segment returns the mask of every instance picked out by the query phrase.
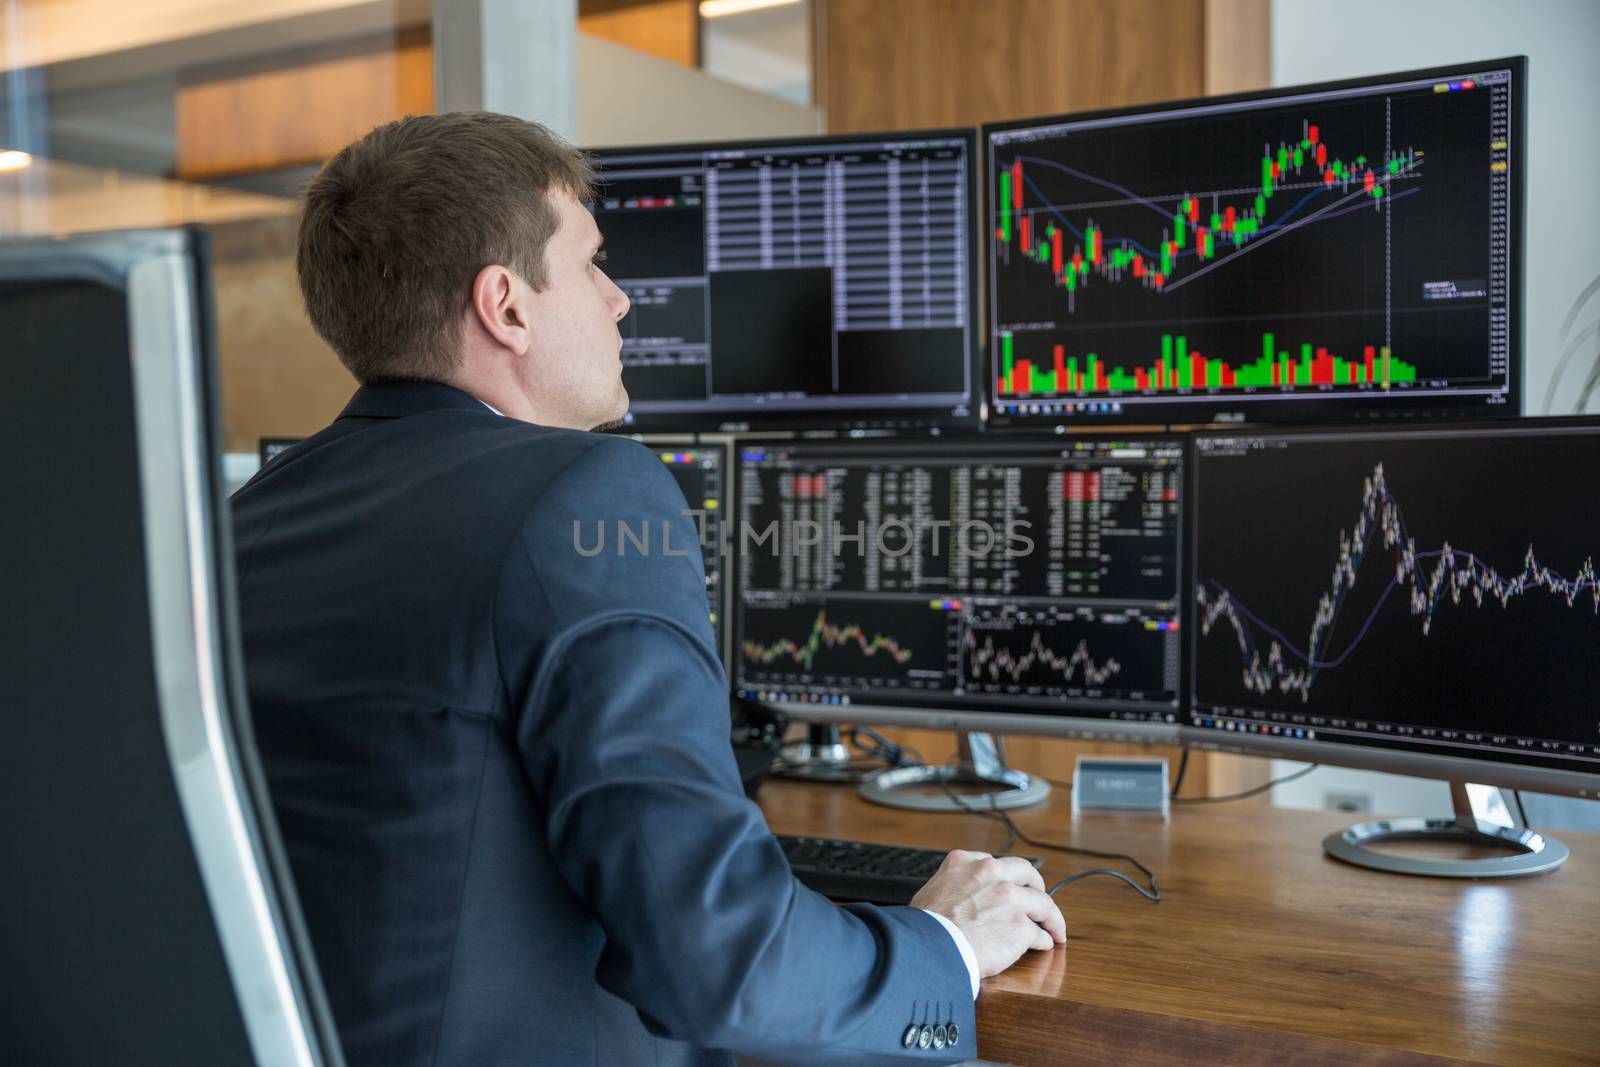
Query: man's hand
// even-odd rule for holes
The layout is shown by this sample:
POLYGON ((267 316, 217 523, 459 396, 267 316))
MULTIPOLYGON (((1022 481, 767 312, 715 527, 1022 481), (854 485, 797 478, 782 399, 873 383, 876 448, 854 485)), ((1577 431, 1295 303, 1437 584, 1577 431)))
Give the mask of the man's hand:
POLYGON ((968 939, 974 951, 981 977, 988 977, 1006 969, 1028 949, 1047 950, 1066 940, 1066 923, 1055 901, 1045 893, 1041 874, 1027 861, 1017 857, 995 858, 985 852, 950 851, 934 876, 920 889, 910 905, 937 913, 952 921, 968 939))

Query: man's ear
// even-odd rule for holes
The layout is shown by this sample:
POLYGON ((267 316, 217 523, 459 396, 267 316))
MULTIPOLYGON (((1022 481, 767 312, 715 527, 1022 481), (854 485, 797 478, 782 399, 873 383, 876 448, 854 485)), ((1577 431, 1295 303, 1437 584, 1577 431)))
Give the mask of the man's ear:
POLYGON ((525 353, 531 344, 529 310, 524 299, 525 287, 514 273, 502 266, 492 264, 483 268, 475 277, 471 292, 471 308, 480 328, 498 345, 518 355, 525 353))

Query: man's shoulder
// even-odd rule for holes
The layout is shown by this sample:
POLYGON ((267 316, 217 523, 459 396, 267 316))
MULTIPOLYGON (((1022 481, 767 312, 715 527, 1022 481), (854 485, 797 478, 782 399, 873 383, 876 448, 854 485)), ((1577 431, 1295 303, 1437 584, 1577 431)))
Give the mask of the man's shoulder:
POLYGON ((403 508, 419 523, 440 512, 466 512, 493 525, 518 522, 562 499, 586 505, 604 497, 644 495, 659 500, 673 484, 662 463, 640 442, 609 434, 536 425, 482 411, 458 410, 429 412, 419 417, 376 421, 342 419, 274 459, 232 497, 236 522, 254 515, 265 521, 283 506, 320 510, 403 508))

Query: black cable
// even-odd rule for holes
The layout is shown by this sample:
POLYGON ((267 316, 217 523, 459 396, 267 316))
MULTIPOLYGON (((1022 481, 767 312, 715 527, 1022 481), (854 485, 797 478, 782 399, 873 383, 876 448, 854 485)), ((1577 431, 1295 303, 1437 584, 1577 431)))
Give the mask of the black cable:
POLYGON ((1522 828, 1527 829, 1532 827, 1527 818, 1525 806, 1519 789, 1512 789, 1511 792, 1516 804, 1518 817, 1520 820, 1522 828))
POLYGON ((1125 853, 1108 852, 1042 841, 1031 837, 1021 830, 1007 812, 998 807, 994 793, 985 794, 989 801, 989 812, 973 807, 961 795, 954 792, 945 779, 940 778, 938 782, 959 808, 970 814, 999 818, 1007 827, 1009 835, 1007 849, 1016 839, 1036 848, 1042 848, 1074 855, 1084 855, 1127 862, 1144 874, 1149 882, 1149 890, 1119 872, 1101 868, 1079 872, 1060 881, 1046 891, 1051 895, 1080 878, 1096 875, 1113 876, 1124 882, 1152 902, 1159 902, 1161 898, 1156 874, 1134 857, 1125 853))
MULTIPOLYGON (((1121 872, 1106 868, 1097 868, 1080 872, 1063 879, 1047 890, 1048 895, 1053 895, 1062 888, 1071 883, 1083 878, 1091 876, 1109 876, 1123 881, 1142 895, 1154 902, 1158 902, 1161 898, 1159 891, 1148 891, 1144 888, 1121 872)), ((1154 886, 1154 879, 1152 875, 1152 886, 1154 886)))
POLYGON ((896 744, 871 727, 857 726, 848 730, 848 740, 852 746, 866 754, 881 759, 891 768, 926 765, 921 753, 910 746, 896 744))
POLYGON ((1185 747, 1182 751, 1180 762, 1169 795, 1170 799, 1176 799, 1185 779, 1190 759, 1190 750, 1185 747))
POLYGON ((1218 797, 1207 796, 1183 798, 1172 796, 1171 803, 1178 804, 1224 803, 1249 798, 1268 791, 1276 786, 1296 780, 1317 769, 1321 764, 1312 764, 1300 770, 1270 781, 1264 784, 1242 792, 1218 797))

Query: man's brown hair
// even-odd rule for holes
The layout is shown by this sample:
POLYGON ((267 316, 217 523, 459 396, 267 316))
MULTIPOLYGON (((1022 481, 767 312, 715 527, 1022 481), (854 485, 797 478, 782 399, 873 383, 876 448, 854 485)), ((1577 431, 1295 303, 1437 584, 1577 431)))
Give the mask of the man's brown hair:
POLYGON ((470 304, 472 281, 485 266, 499 263, 537 290, 545 286, 544 251, 560 220, 547 195, 565 189, 584 202, 592 196, 593 171, 586 157, 541 125, 509 116, 481 111, 408 117, 376 128, 329 160, 309 186, 299 232, 296 262, 300 285, 312 324, 358 381, 445 380, 458 365, 463 317, 470 304))

